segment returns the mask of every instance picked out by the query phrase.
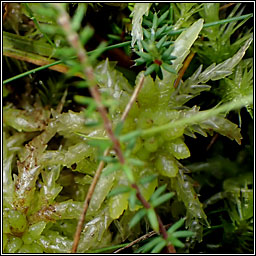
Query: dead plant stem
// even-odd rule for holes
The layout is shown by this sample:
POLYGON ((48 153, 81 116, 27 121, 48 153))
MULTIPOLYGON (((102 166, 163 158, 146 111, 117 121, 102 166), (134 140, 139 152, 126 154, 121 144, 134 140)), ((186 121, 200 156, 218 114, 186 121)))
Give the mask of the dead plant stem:
MULTIPOLYGON (((121 251, 126 249, 134 245, 151 237, 157 234, 155 231, 152 231, 138 238, 127 245, 113 252, 113 253, 117 253, 121 252, 121 251)), ((166 228, 164 229, 168 229, 171 225, 172 224, 168 224, 164 226, 166 228)))
MULTIPOLYGON (((82 231, 82 229, 87 211, 89 206, 90 201, 94 192, 96 186, 101 174, 102 170, 104 167, 104 161, 100 161, 100 162, 96 171, 92 182, 90 186, 84 202, 82 213, 81 213, 79 221, 77 225, 76 231, 72 248, 72 253, 76 253, 78 245, 80 239, 80 235, 82 231)), ((107 156, 110 150, 110 148, 109 148, 105 150, 104 155, 105 156, 107 156)))
MULTIPOLYGON (((72 252, 75 252, 80 238, 80 234, 82 230, 82 228, 91 199, 102 171, 104 167, 105 163, 104 161, 100 161, 100 162, 94 176, 85 199, 82 212, 77 226, 75 237, 73 247, 72 252)), ((143 84, 144 80, 144 75, 135 89, 132 96, 131 96, 130 100, 125 109, 121 118, 122 121, 125 121, 126 118, 132 106, 132 105, 136 99, 139 92, 143 84)), ((108 155, 110 151, 110 148, 107 148, 104 153, 104 157, 108 155)))

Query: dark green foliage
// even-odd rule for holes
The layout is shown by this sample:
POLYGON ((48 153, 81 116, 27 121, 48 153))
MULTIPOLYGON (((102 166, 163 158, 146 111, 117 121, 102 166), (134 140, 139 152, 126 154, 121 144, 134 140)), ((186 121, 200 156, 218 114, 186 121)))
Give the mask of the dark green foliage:
POLYGON ((144 40, 137 40, 136 54, 140 56, 140 58, 135 60, 136 65, 140 65, 145 64, 147 69, 144 74, 145 76, 149 75, 155 71, 157 75, 162 81, 163 78, 162 69, 172 73, 176 74, 176 70, 171 67, 172 63, 172 60, 176 59, 176 56, 172 56, 171 54, 174 48, 172 45, 174 43, 170 39, 166 34, 172 28, 165 23, 166 19, 169 14, 169 9, 158 18, 156 11, 154 14, 151 12, 149 13, 149 17, 153 17, 153 23, 144 17, 143 22, 146 28, 143 28, 144 40))
MULTIPOLYGON (((194 233, 190 231, 175 231, 178 229, 184 224, 185 219, 180 219, 179 221, 174 224, 173 224, 171 228, 169 228, 167 232, 169 236, 168 241, 173 245, 176 247, 185 247, 185 245, 177 238, 187 237, 187 238, 194 235, 194 233)), ((160 237, 158 237, 151 239, 151 241, 150 241, 141 247, 135 252, 139 253, 145 253, 150 251, 152 253, 158 253, 169 243, 160 237)))
MULTIPOLYGON (((200 40, 196 45, 201 47, 197 47, 197 52, 200 58, 206 65, 210 65, 212 63, 219 63, 228 58, 234 55, 234 54, 248 38, 250 38, 252 34, 251 29, 246 26, 241 31, 235 41, 232 40, 235 33, 248 19, 248 18, 241 21, 236 21, 228 23, 221 25, 214 26, 210 28, 206 28, 202 31, 202 35, 209 40, 200 40), (205 54, 209 52, 212 54, 205 54)), ((204 18, 206 23, 219 20, 219 4, 208 3, 203 6, 203 10, 200 11, 200 16, 204 18)), ((246 6, 239 3, 234 6, 229 14, 226 18, 229 18, 239 16, 242 14, 246 6)))

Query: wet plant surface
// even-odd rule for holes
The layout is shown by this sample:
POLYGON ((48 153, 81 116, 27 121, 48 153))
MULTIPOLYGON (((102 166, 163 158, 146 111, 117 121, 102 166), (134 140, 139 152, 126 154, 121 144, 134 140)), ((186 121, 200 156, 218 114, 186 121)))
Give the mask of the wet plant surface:
POLYGON ((3 109, 3 173, 3 253, 10 253, 181 253, 253 253, 253 136, 254 132, 253 113, 253 32, 252 15, 253 3, 26 3, 3 3, 3 87, 2 91, 3 109))

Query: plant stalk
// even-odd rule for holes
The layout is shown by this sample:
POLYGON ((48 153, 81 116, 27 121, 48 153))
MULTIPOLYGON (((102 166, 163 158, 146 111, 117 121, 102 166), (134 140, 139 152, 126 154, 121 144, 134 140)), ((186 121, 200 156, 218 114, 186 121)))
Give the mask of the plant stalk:
MULTIPOLYGON (((58 19, 58 22, 62 27, 66 33, 68 41, 73 48, 76 49, 78 59, 83 67, 83 72, 88 81, 90 85, 89 89, 91 94, 95 101, 99 112, 103 120, 105 128, 107 132, 109 137, 113 143, 113 147, 121 164, 125 164, 125 159, 121 149, 120 141, 116 137, 113 131, 111 122, 108 118, 106 109, 102 103, 100 93, 98 89, 94 75, 93 69, 88 62, 87 55, 80 42, 77 34, 72 29, 70 21, 70 18, 65 10, 58 4, 54 4, 56 8, 60 11, 60 15, 58 19)), ((72 249, 72 253, 76 253, 80 237, 82 227, 84 220, 84 210, 83 211, 83 217, 79 221, 75 236, 73 245, 72 249)), ((139 199, 145 207, 150 205, 141 194, 137 185, 133 183, 136 187, 138 200, 139 199)), ((124 118, 128 115, 128 111, 131 107, 131 104, 128 104, 125 112, 123 116, 124 118)), ((90 200, 85 200, 84 209, 89 209, 88 208, 89 202, 90 200)), ((160 230, 165 232, 163 235, 165 237, 166 230, 161 226, 162 223, 158 223, 161 227, 160 230)), ((103 162, 97 171, 97 175, 103 167, 103 162)), ((144 79, 144 75, 141 81, 139 88, 142 86, 144 79)), ((91 198, 93 192, 91 188, 89 196, 89 199, 91 198)), ((96 184, 99 177, 98 174, 95 180, 96 184)), ((97 185, 93 184, 92 189, 97 185)), ((108 149, 104 152, 108 154, 108 149)), ((135 91, 138 93, 139 89, 135 91)), ((134 101, 136 97, 132 99, 134 101)))

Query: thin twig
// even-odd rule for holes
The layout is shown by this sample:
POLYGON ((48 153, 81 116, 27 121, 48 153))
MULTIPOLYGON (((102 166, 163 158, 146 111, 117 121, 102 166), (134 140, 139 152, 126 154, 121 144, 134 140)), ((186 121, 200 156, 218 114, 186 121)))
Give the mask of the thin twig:
MULTIPOLYGON (((40 55, 38 55, 34 53, 26 53, 26 57, 22 52, 23 51, 16 50, 15 53, 14 53, 7 49, 3 49, 3 55, 9 57, 32 63, 41 66, 36 68, 17 75, 7 79, 3 81, 3 84, 6 84, 17 79, 25 76, 42 70, 47 68, 63 73, 67 73, 70 69, 70 67, 66 65, 62 64, 63 60, 53 61, 55 60, 49 60, 49 58, 44 57, 40 55)), ((115 49, 126 45, 131 42, 129 40, 128 42, 115 44, 113 45, 107 46, 103 49, 106 51, 107 50, 115 49)), ((82 73, 77 72, 73 75, 84 79, 84 77, 82 73)), ((91 54, 95 51, 93 50, 88 52, 87 53, 87 54, 91 54)), ((74 59, 72 56, 70 59, 74 59)))
MULTIPOLYGON (((104 123, 104 127, 109 137, 113 143, 113 147, 119 160, 122 165, 126 162, 121 148, 120 142, 114 134, 112 127, 112 124, 108 117, 106 108, 104 106, 101 100, 101 96, 97 86, 96 81, 94 77, 94 72, 92 67, 88 62, 87 54, 85 50, 82 46, 77 33, 73 31, 71 25, 70 18, 66 11, 62 8, 63 7, 59 4, 54 3, 55 7, 60 11, 60 16, 59 14, 58 22, 62 27, 66 33, 67 38, 70 44, 76 51, 78 59, 83 67, 83 72, 88 81, 90 85, 89 89, 91 94, 96 102, 97 108, 102 118, 104 123)), ((136 184, 132 184, 132 187, 136 188, 137 194, 136 192, 137 197, 141 202, 145 208, 149 208, 150 204, 145 200, 140 191, 138 186, 136 184)), ((76 253, 80 237, 81 230, 76 232, 74 243, 72 249, 72 253, 76 253)), ((167 239, 166 234, 167 234, 165 229, 163 226, 162 222, 159 222, 160 229, 162 234, 165 239, 167 239)), ((84 215, 80 220, 78 225, 81 226, 83 225, 84 215)), ((85 205, 85 209, 88 208, 88 203, 86 200, 85 205)), ((168 247, 168 252, 173 252, 168 247)), ((159 216, 157 220, 160 220, 159 216)))
POLYGON ((104 123, 104 126, 107 132, 110 139, 113 143, 113 147, 121 164, 123 164, 125 163, 125 159, 122 152, 120 143, 116 136, 115 136, 113 131, 112 129, 112 125, 109 119, 108 118, 106 109, 102 103, 99 91, 96 86, 90 88, 91 95, 92 95, 97 105, 98 110, 100 113, 104 123))
POLYGON ((230 3, 226 4, 219 8, 219 10, 222 10, 231 6, 235 4, 236 3, 230 3))
POLYGON ((121 147, 119 141, 114 134, 112 128, 112 124, 108 118, 106 109, 102 103, 100 94, 94 76, 93 69, 88 62, 87 54, 80 41, 78 35, 72 28, 69 15, 67 13, 60 4, 54 3, 52 4, 60 11, 60 15, 58 19, 58 22, 62 27, 66 33, 67 38, 70 44, 76 51, 77 57, 83 67, 83 72, 88 81, 90 85, 89 90, 95 101, 99 112, 102 117, 104 124, 105 129, 113 143, 113 147, 121 164, 124 164, 125 160, 121 151, 121 147))
MULTIPOLYGON (((67 73, 71 67, 67 67, 69 66, 62 64, 58 64, 62 62, 61 61, 57 61, 49 60, 49 58, 48 58, 31 53, 27 53, 27 55, 22 55, 22 52, 18 51, 14 53, 10 51, 6 50, 3 51, 3 56, 5 56, 23 61, 25 61, 36 65, 41 67, 39 67, 25 72, 16 76, 10 78, 3 81, 3 84, 5 84, 12 81, 16 79, 27 75, 41 70, 47 68, 48 68, 55 71, 63 73, 67 73)), ((75 76, 77 76, 81 78, 83 78, 83 77, 80 73, 76 73, 75 76)))
POLYGON ((180 71, 178 77, 175 81, 174 86, 174 88, 177 88, 178 85, 183 76, 189 65, 195 54, 194 52, 191 52, 189 56, 186 59, 183 66, 180 71))
MULTIPOLYGON (((136 195, 137 197, 145 208, 147 209, 151 208, 151 205, 145 199, 142 195, 137 184, 133 184, 131 185, 136 191, 136 195)), ((161 220, 161 219, 157 213, 156 213, 159 226, 160 232, 165 240, 169 239, 168 238, 168 234, 161 220)), ((176 251, 173 245, 168 245, 167 248, 168 253, 176 253, 176 251)))
POLYGON ((219 136, 219 134, 215 134, 212 138, 209 144, 206 149, 206 151, 209 151, 212 146, 215 142, 219 136))
MULTIPOLYGON (((98 181, 105 164, 105 162, 104 161, 100 161, 100 162, 97 169, 85 199, 82 212, 78 223, 75 235, 74 240, 72 251, 73 253, 76 252, 76 249, 78 245, 82 228, 85 218, 89 205, 91 199, 98 181)), ((138 85, 136 87, 125 109, 121 118, 122 121, 125 121, 126 118, 141 88, 143 84, 144 80, 144 76, 143 76, 140 81, 138 85)), ((109 148, 105 150, 104 155, 105 156, 109 155, 110 149, 111 148, 109 148)))
POLYGON ((56 109, 57 112, 60 113, 61 113, 64 106, 68 91, 67 88, 64 92, 64 93, 56 109))
MULTIPOLYGON (((150 232, 138 238, 127 245, 113 252, 113 253, 117 253, 121 252, 121 251, 126 249, 134 245, 151 237, 157 234, 157 232, 153 231, 150 232)), ((166 224, 168 225, 164 225, 164 228, 167 229, 173 224, 166 224)))
MULTIPOLYGON (((168 234, 164 225, 163 224, 161 219, 157 213, 157 217, 159 225, 160 231, 163 236, 164 239, 168 241, 168 234)), ((167 245, 167 247, 166 248, 168 253, 176 253, 176 251, 173 245, 168 242, 167 245)))
POLYGON ((123 122, 126 118, 133 104, 137 97, 139 92, 141 89, 144 82, 145 77, 143 76, 145 75, 143 75, 140 80, 138 85, 136 87, 134 91, 132 96, 131 96, 130 100, 127 105, 122 115, 121 119, 123 122))
MULTIPOLYGON (((83 209, 82 213, 81 213, 79 221, 77 225, 76 231, 72 248, 72 253, 75 253, 77 249, 80 238, 80 236, 85 218, 87 210, 88 210, 89 204, 93 194, 96 186, 101 174, 102 170, 104 167, 104 161, 100 161, 92 182, 90 186, 84 202, 83 209)), ((110 148, 109 148, 105 150, 104 155, 105 156, 107 156, 110 150, 110 148)))

